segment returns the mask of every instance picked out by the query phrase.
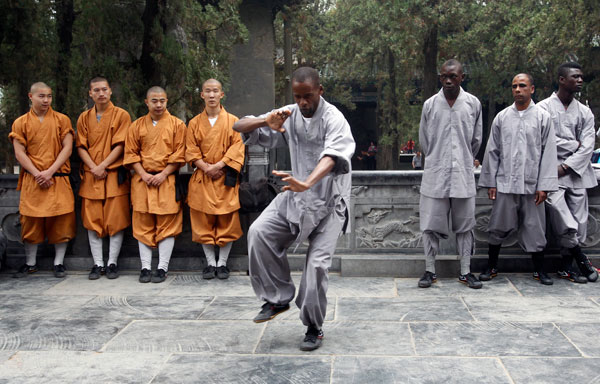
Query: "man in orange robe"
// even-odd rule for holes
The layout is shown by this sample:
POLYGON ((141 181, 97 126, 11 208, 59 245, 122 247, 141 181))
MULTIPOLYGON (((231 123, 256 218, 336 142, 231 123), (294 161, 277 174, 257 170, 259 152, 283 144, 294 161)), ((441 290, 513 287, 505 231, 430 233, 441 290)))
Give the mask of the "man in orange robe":
POLYGON ((185 146, 185 124, 179 119, 169 113, 167 109, 167 95, 163 88, 155 86, 148 90, 145 100, 149 113, 133 122, 128 131, 125 144, 124 166, 136 170, 131 182, 131 197, 133 208, 132 223, 133 235, 138 241, 142 269, 138 280, 143 283, 152 282, 159 283, 165 280, 175 238, 182 230, 182 213, 180 201, 176 198, 176 172, 185 162, 184 154, 185 146), (152 252, 151 247, 158 247, 159 261, 157 270, 150 276, 152 252))
POLYGON ((77 124, 77 137, 76 142, 77 150, 83 164, 79 194, 82 198, 81 214, 83 225, 88 231, 88 238, 94 263, 88 279, 95 280, 105 273, 110 280, 118 277, 117 261, 123 240, 123 231, 131 223, 129 196, 130 187, 127 169, 122 168, 125 137, 131 122, 129 114, 124 110, 113 105, 111 99, 112 91, 106 78, 98 77, 91 80, 89 94, 96 105, 80 115, 77 124), (108 267, 105 271, 103 256, 102 238, 108 235, 110 239, 108 267))
POLYGON ((220 101, 224 96, 221 83, 213 78, 203 82, 201 97, 205 100, 205 110, 189 122, 186 138, 186 150, 185 159, 196 169, 189 182, 188 204, 190 208, 190 213, 193 241, 201 243, 207 259, 207 266, 203 272, 203 278, 210 279, 216 276, 221 279, 229 278, 229 270, 226 265, 233 241, 240 239, 242 232, 238 212, 240 207, 239 198, 239 184, 236 178, 243 165, 245 148, 240 135, 232 129, 234 122, 239 121, 237 117, 227 112, 221 105, 220 101), (220 247, 218 265, 215 254, 215 246, 220 247))
POLYGON ((38 82, 33 84, 28 95, 32 106, 30 112, 18 118, 13 124, 9 138, 13 144, 16 158, 22 167, 17 189, 21 191, 19 209, 21 216, 22 235, 27 260, 12 277, 21 277, 37 271, 36 258, 38 245, 47 239, 49 244, 55 244, 54 275, 61 278, 66 275, 63 263, 68 241, 75 236, 76 229, 73 192, 69 181, 70 167, 69 158, 72 152, 74 134, 70 119, 65 115, 51 109, 52 91, 45 83, 38 82))

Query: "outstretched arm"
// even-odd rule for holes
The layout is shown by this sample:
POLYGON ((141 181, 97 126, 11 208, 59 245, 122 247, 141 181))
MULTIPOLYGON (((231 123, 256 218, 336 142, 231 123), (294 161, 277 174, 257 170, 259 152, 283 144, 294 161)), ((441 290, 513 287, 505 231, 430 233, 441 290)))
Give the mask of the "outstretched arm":
POLYGON ((238 132, 243 133, 250 133, 258 128, 267 126, 276 131, 283 133, 285 130, 283 124, 287 118, 291 115, 291 111, 284 109, 275 110, 270 113, 264 118, 249 117, 241 119, 234 124, 233 129, 238 132))
POLYGON ((335 159, 329 156, 324 156, 317 165, 305 181, 301 181, 284 172, 276 171, 271 172, 276 176, 282 177, 282 181, 289 183, 281 189, 284 191, 302 192, 309 189, 313 186, 333 169, 336 163, 335 159))

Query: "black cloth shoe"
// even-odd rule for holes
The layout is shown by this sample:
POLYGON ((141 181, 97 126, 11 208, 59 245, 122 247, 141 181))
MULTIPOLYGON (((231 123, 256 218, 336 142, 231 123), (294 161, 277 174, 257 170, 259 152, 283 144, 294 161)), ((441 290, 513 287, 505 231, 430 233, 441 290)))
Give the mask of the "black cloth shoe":
POLYGON ((91 270, 91 271, 88 276, 88 279, 91 280, 96 280, 100 278, 100 276, 104 274, 105 272, 105 268, 97 265, 94 265, 91 270))
POLYGON ((141 270, 139 278, 139 282, 142 283, 149 283, 151 280, 151 271, 145 268, 141 270))
POLYGON ((564 271, 557 271, 557 274, 559 278, 568 280, 572 282, 583 284, 587 283, 588 279, 585 277, 574 271, 568 270, 564 271))
POLYGON ((533 278, 541 282, 541 284, 546 285, 553 285, 553 281, 545 272, 541 271, 537 272, 533 272, 533 278))
POLYGON ((434 273, 427 271, 426 271, 419 281, 417 285, 421 288, 426 288, 430 287, 433 283, 437 282, 437 275, 434 273))
POLYGON ((467 273, 469 274, 461 275, 459 277, 459 282, 460 282, 466 285, 470 288, 474 289, 478 289, 482 288, 482 283, 471 273, 467 273))
POLYGON ((117 265, 113 263, 109 265, 106 270, 106 275, 108 279, 114 279, 118 278, 119 274, 117 265))
POLYGON ((151 281, 154 283, 160 283, 166 280, 166 271, 162 269, 157 269, 153 274, 151 278, 151 281))
POLYGON ((38 270, 36 265, 32 266, 26 265, 28 264, 24 264, 11 276, 14 278, 22 278, 26 276, 27 274, 31 274, 37 272, 38 270))
POLYGON ((497 268, 489 268, 489 266, 486 270, 479 275, 479 280, 482 281, 489 281, 495 277, 497 276, 498 272, 497 268))
POLYGON ((323 331, 319 329, 312 325, 308 327, 308 328, 303 341, 300 346, 300 350, 305 351, 311 351, 316 349, 321 346, 324 335, 323 331))
POLYGON ((586 277, 588 281, 592 282, 596 282, 599 276, 597 271, 591 263, 589 259, 583 252, 579 252, 579 255, 575 256, 576 261, 580 271, 582 275, 586 277))
POLYGON ((230 273, 229 269, 225 266, 218 266, 216 270, 216 276, 220 279, 228 279, 230 273))
POLYGON ((279 314, 288 310, 289 308, 289 304, 281 305, 274 304, 267 302, 262 306, 261 312, 260 310, 259 314, 252 320, 256 323, 259 323, 267 321, 272 319, 279 314))
POLYGON ((214 266, 208 265, 203 271, 203 279, 211 279, 215 278, 216 274, 216 267, 214 266))
POLYGON ((66 275, 66 270, 63 264, 57 264, 59 265, 54 265, 53 269, 54 275, 57 278, 64 278, 66 275))

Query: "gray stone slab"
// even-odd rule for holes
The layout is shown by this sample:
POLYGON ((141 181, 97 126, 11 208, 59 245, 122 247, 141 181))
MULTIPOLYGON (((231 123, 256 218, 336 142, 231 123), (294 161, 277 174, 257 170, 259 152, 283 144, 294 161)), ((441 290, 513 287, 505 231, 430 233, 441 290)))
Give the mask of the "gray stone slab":
POLYGON ((464 299, 475 319, 481 321, 500 321, 525 322, 529 321, 550 322, 592 322, 600 319, 600 307, 589 299, 582 297, 550 297, 546 296, 536 297, 512 297, 500 296, 493 298, 481 298, 465 297, 464 299))
MULTIPOLYGON (((220 296, 215 298, 201 315, 199 319, 206 320, 252 320, 258 313, 264 303, 256 298, 242 297, 234 297, 220 296)), ((290 309, 280 314, 271 321, 293 320, 298 321, 299 317, 299 310, 293 301, 290 304, 290 309)), ((329 297, 325 321, 333 321, 336 307, 336 298, 329 297)))
POLYGON ((592 322, 588 323, 560 323, 556 325, 569 339, 573 343, 581 350, 585 357, 600 357, 600 318, 597 318, 595 323, 592 322))
POLYGON ((482 289, 471 289, 458 281, 458 278, 437 278, 438 281, 428 288, 418 288, 418 282, 419 278, 398 278, 395 280, 399 297, 429 297, 433 296, 440 297, 456 296, 473 297, 486 297, 502 295, 515 296, 520 296, 519 293, 507 278, 502 275, 488 282, 484 282, 482 289))
POLYGON ((333 368, 332 383, 337 384, 352 384, 375 383, 379 384, 394 383, 421 383, 425 384, 450 383, 512 383, 497 358, 480 358, 412 357, 390 357, 342 356, 335 359, 333 368))
POLYGON ((133 354, 125 353, 107 353, 63 351, 39 352, 21 352, 14 355, 11 359, 0 364, 0 383, 45 384, 82 383, 148 383, 157 372, 163 362, 167 360, 168 354, 152 353, 154 354, 142 353, 133 354))
MULTIPOLYGON (((325 335, 322 346, 310 354, 337 354, 394 355, 414 355, 410 332, 407 324, 387 322, 337 322, 325 323, 323 330, 325 335)), ((300 322, 269 322, 255 353, 274 354, 307 354, 298 349, 303 339, 306 329, 300 322)))
POLYGON ((159 296, 97 296, 73 314, 73 318, 95 318, 110 321, 114 319, 126 319, 130 320, 153 319, 190 320, 196 319, 205 310, 207 306, 213 299, 212 297, 189 296, 185 297, 171 297, 167 298, 159 296))
POLYGON ((11 277, 11 274, 4 274, 0 275, 0 295, 10 295, 17 294, 30 295, 43 293, 54 286, 64 281, 62 279, 58 279, 53 276, 40 274, 29 275, 24 278, 15 279, 11 277))
POLYGON ((415 342, 417 355, 454 356, 470 356, 474 357, 497 356, 564 356, 571 357, 580 355, 576 348, 565 338, 552 323, 521 323, 499 322, 471 322, 469 323, 411 323, 410 325, 415 342))
POLYGON ((469 321, 474 320, 460 298, 449 297, 443 300, 436 298, 425 298, 417 300, 410 298, 353 298, 338 298, 337 313, 337 319, 341 321, 394 321, 399 322, 422 321, 469 321))
MULTIPOLYGON (((356 277, 342 277, 337 274, 330 274, 329 277, 328 296, 347 297, 397 297, 395 283, 393 278, 378 278, 356 277)), ((300 280, 298 280, 298 286, 300 280)))
POLYGON ((578 358, 519 358, 503 357, 501 360, 512 378, 515 384, 552 383, 600 383, 600 373, 597 368, 600 367, 600 359, 578 358))
POLYGON ((166 281, 158 284, 152 283, 143 284, 138 282, 139 274, 131 275, 127 274, 119 276, 117 280, 110 280, 103 278, 96 280, 89 280, 87 275, 70 275, 61 282, 44 292, 49 295, 105 295, 126 296, 157 295, 167 287, 174 279, 174 275, 169 275, 166 281))
POLYGON ((291 356, 271 356, 206 354, 174 354, 168 361, 153 381, 153 383, 193 383, 206 382, 224 384, 253 383, 284 384, 308 384, 329 383, 331 367, 331 357, 315 356, 306 356, 301 359, 291 356))
POLYGON ((180 320, 144 320, 133 322, 116 337, 107 344, 104 350, 112 352, 199 352, 208 351, 228 353, 251 353, 257 343, 264 326, 248 321, 204 321, 198 320, 194 321, 180 320))
POLYGON ((7 319, 30 319, 41 318, 46 319, 50 318, 55 319, 66 319, 71 318, 73 312, 77 311, 87 303, 95 298, 94 296, 56 296, 15 294, 13 295, 5 295, 1 297, 0 317, 7 319))
MULTIPOLYGON (((6 360, 7 360, 13 356, 16 352, 17 351, 0 351, 0 364, 6 360)), ((1 372, 1 368, 0 370, 1 372)))
POLYGON ((204 280, 200 274, 196 275, 177 275, 169 286, 164 289, 160 294, 162 296, 239 296, 256 297, 250 283, 250 278, 247 276, 230 276, 230 278, 225 280, 216 279, 204 280))
POLYGON ((596 297, 600 296, 600 283, 593 283, 579 284, 558 278, 556 274, 549 274, 555 283, 551 286, 546 286, 533 279, 530 274, 516 274, 514 275, 510 275, 509 278, 520 292, 525 296, 575 296, 596 297))
POLYGON ((0 323, 0 350, 39 350, 43 351, 60 350, 95 351, 100 350, 105 343, 117 334, 119 330, 123 329, 128 321, 116 321, 106 322, 96 319, 73 320, 55 319, 23 319, 3 319, 0 323))

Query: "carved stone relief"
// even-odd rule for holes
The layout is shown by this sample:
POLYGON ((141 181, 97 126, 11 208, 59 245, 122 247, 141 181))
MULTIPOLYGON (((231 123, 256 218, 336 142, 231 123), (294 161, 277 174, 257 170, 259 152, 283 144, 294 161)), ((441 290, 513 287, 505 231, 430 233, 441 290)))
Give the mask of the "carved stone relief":
POLYGON ((421 233, 419 229, 419 217, 410 214, 412 210, 404 210, 381 208, 371 208, 368 214, 356 218, 355 225, 356 242, 358 248, 413 248, 422 247, 421 233))

